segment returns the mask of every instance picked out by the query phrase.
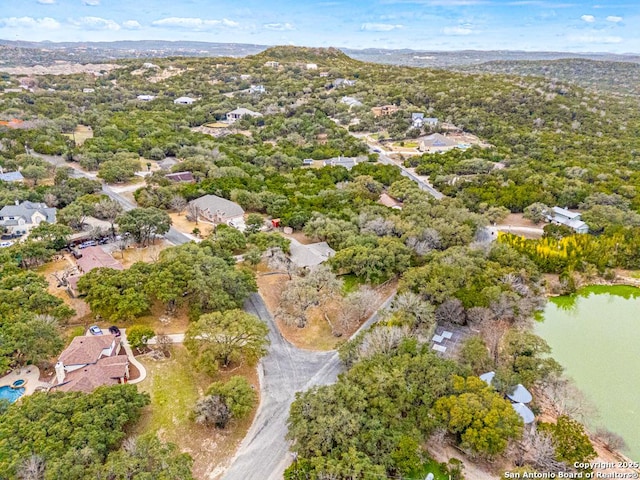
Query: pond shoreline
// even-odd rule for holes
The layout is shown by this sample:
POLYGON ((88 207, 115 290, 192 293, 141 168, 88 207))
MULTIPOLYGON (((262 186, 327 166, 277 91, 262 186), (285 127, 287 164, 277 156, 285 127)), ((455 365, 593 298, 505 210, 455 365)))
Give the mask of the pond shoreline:
MULTIPOLYGON (((613 281, 592 282, 569 295, 548 295, 548 302, 538 321, 534 325, 534 332, 547 341, 553 350, 552 356, 562 364, 568 377, 572 377, 578 387, 600 412, 600 419, 591 418, 588 427, 591 432, 602 426, 624 436, 630 455, 640 461, 640 437, 635 425, 640 424, 640 416, 633 401, 640 386, 631 373, 632 366, 640 362, 634 341, 638 338, 636 314, 640 300, 640 289, 636 282, 627 282, 628 278, 619 278, 613 281)), ((625 461, 630 459, 625 453, 606 449, 625 461)), ((604 448, 604 444, 591 435, 593 442, 604 448)))

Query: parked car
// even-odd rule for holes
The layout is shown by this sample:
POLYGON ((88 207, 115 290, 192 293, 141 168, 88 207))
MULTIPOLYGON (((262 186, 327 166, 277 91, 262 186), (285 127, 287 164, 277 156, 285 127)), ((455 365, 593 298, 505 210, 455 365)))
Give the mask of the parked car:
POLYGON ((118 327, 116 326, 110 326, 109 328, 109 332, 117 337, 121 337, 121 333, 118 327))
POLYGON ((75 248, 71 250, 71 252, 74 257, 74 258, 79 259, 77 258, 82 258, 83 255, 82 254, 78 249, 75 248))
POLYGON ((81 249, 88 248, 86 247, 96 246, 97 244, 98 243, 94 240, 89 240, 91 241, 86 241, 80 244, 79 247, 81 249))
POLYGON ((13 243, 12 241, 4 241, 0 242, 0 248, 4 248, 9 247, 14 244, 13 243))
POLYGON ((90 327, 89 330, 92 335, 103 335, 101 328, 96 325, 94 325, 90 327))

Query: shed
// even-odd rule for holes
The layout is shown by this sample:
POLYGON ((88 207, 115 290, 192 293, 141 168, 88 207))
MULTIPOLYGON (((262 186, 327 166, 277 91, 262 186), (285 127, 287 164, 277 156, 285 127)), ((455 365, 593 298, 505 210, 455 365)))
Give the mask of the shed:
POLYGON ((184 96, 177 98, 174 100, 174 104, 189 105, 193 104, 196 100, 190 97, 184 96))

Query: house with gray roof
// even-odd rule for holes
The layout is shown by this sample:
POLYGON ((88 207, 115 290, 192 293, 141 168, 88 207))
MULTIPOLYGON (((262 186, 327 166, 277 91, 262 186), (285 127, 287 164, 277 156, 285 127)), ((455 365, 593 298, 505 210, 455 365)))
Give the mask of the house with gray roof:
MULTIPOLYGON (((20 171, 13 171, 13 172, 0 173, 0 181, 9 182, 18 182, 22 183, 24 180, 24 178, 20 171)), ((0 171, 1 172, 1 168, 0 171)))
POLYGON ((421 139, 419 146, 419 150, 425 152, 432 153, 441 152, 445 152, 456 148, 460 148, 461 146, 458 141, 455 140, 439 133, 435 133, 421 139))
POLYGON ((581 214, 577 212, 572 212, 564 208, 554 206, 546 216, 549 222, 567 226, 573 229, 577 233, 581 233, 585 234, 589 232, 589 227, 585 222, 581 220, 581 214))
POLYGON ((0 229, 2 229, 8 234, 14 236, 19 236, 28 234, 31 229, 43 222, 56 223, 56 209, 47 207, 45 203, 38 203, 27 201, 13 205, 4 206, 0 211, 0 229))
POLYGON ((234 123, 239 120, 246 116, 255 117, 262 117, 262 114, 258 112, 255 112, 246 108, 240 107, 236 109, 231 111, 226 114, 226 118, 229 123, 234 123))
POLYGON ((244 216, 244 211, 241 206, 224 198, 213 195, 206 195, 189 202, 190 208, 190 212, 197 212, 198 217, 207 221, 217 224, 223 223, 228 224, 231 222, 239 222, 243 220, 244 216))

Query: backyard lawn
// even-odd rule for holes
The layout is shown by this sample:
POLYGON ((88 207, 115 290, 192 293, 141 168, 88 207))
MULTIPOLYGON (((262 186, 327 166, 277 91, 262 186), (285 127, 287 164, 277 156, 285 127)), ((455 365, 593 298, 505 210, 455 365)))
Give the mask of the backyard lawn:
MULTIPOLYGON (((193 476, 202 479, 217 478, 229 464, 237 448, 247 432, 255 412, 239 422, 232 422, 226 430, 220 430, 195 424, 190 418, 193 407, 213 381, 210 377, 194 370, 188 353, 182 345, 174 345, 171 358, 157 361, 145 356, 137 357, 147 370, 147 379, 138 385, 139 389, 150 394, 152 404, 145 408, 141 421, 137 424, 135 434, 154 432, 163 440, 175 443, 194 458, 193 476)), ((244 375, 258 389, 256 368, 243 367, 231 372, 224 372, 214 380, 224 380, 232 375, 244 375)))

